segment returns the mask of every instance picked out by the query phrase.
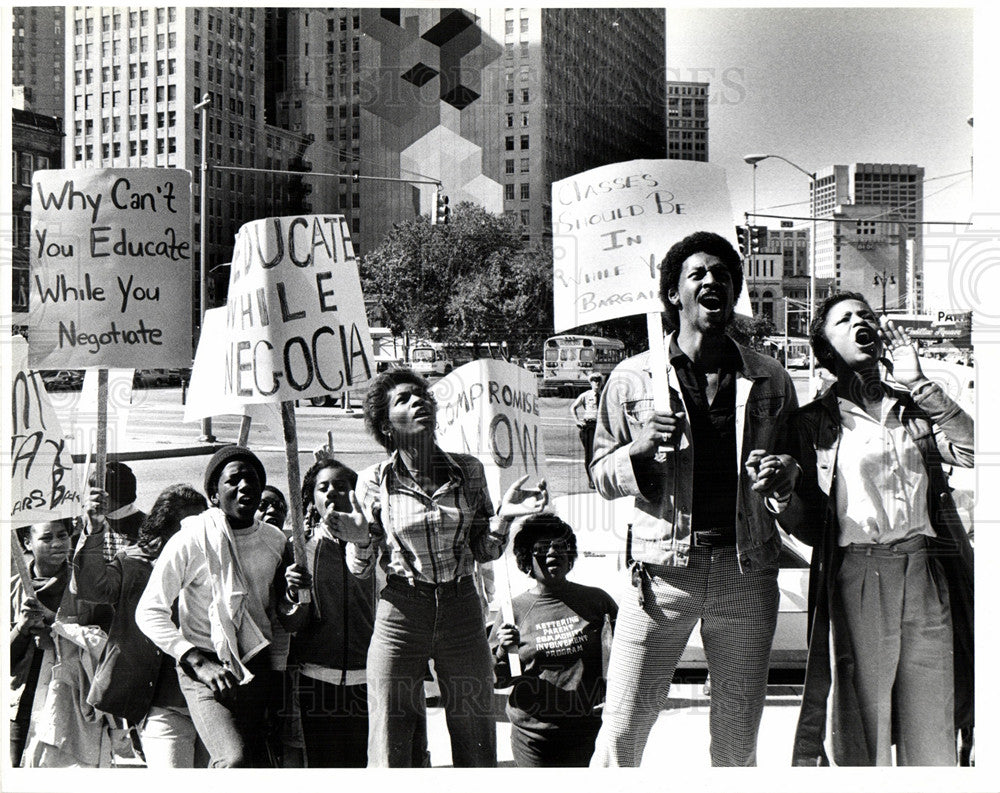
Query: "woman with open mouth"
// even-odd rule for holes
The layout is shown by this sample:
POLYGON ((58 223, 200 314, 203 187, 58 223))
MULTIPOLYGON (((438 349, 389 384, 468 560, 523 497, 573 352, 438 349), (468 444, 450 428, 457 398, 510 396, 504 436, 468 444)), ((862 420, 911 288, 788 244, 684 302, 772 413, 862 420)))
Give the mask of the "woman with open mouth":
POLYGON ((813 546, 809 604, 809 660, 793 755, 795 765, 828 765, 827 743, 836 765, 915 765, 956 765, 956 731, 972 738, 972 547, 951 499, 943 464, 970 467, 974 464, 974 420, 923 374, 914 344, 890 321, 879 322, 862 294, 840 293, 829 298, 818 309, 809 337, 818 361, 837 376, 835 386, 793 415, 790 451, 803 468, 798 489, 776 517, 784 528, 813 546), (892 380, 883 382, 879 366, 884 364, 892 380))
POLYGON ((368 761, 370 767, 408 767, 414 763, 414 740, 420 740, 419 724, 424 718, 423 682, 429 659, 433 659, 447 718, 455 767, 487 767, 496 765, 496 731, 492 708, 492 666, 480 601, 473 580, 473 566, 499 558, 507 542, 510 522, 516 517, 541 511, 548 501, 544 481, 535 488, 522 488, 527 476, 510 486, 495 516, 482 464, 470 455, 445 453, 435 441, 436 405, 425 380, 407 368, 384 372, 373 381, 365 398, 364 413, 367 428, 389 454, 389 458, 360 473, 356 491, 363 519, 328 520, 331 535, 347 541, 347 563, 353 575, 370 576, 380 555, 388 576, 377 606, 374 629, 367 659, 369 722, 368 761))

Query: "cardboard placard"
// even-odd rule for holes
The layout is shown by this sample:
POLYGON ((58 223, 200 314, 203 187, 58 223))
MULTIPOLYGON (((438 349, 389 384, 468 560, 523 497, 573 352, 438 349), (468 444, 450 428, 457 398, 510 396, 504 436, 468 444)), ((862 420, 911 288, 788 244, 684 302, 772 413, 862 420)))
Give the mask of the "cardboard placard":
POLYGON ((431 391, 438 403, 436 439, 442 450, 475 455, 484 465, 491 494, 496 504, 513 483, 526 474, 530 477, 526 486, 534 487, 543 476, 545 454, 535 375, 523 368, 502 360, 482 359, 463 365, 433 385, 431 391))
POLYGON ((335 394, 365 384, 374 373, 372 346, 354 252, 346 219, 338 214, 266 218, 242 225, 236 239, 227 302, 223 346, 223 394, 238 404, 291 401, 335 394))
POLYGON ((11 528, 76 516, 82 501, 73 466, 70 446, 50 401, 40 374, 27 368, 28 346, 24 339, 14 336, 12 342, 12 409, 7 418, 11 446, 9 474, 12 483, 11 504, 6 511, 11 528))
POLYGON ((586 324, 632 315, 663 311, 659 293, 659 265, 671 245, 695 231, 712 231, 730 240, 736 248, 735 226, 725 174, 721 167, 700 162, 672 160, 635 160, 596 168, 553 183, 552 194, 554 325, 556 333, 586 324))
POLYGON ((132 367, 147 368, 186 366, 190 357, 193 255, 191 243, 191 175, 187 170, 160 168, 128 169, 79 169, 35 171, 32 182, 30 265, 30 365, 35 369, 132 367))

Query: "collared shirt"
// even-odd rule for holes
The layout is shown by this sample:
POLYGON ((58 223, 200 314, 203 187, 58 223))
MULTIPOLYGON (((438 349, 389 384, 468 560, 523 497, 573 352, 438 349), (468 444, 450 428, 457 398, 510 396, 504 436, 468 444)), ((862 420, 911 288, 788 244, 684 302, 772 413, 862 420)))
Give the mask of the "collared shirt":
POLYGON ((353 574, 363 576, 371 572, 376 552, 382 548, 388 548, 387 572, 413 580, 439 583, 472 574, 475 562, 491 561, 501 555, 507 541, 507 531, 494 516, 494 509, 487 487, 483 466, 475 457, 459 454, 443 454, 448 466, 448 480, 432 494, 426 493, 415 480, 395 451, 388 460, 361 472, 355 492, 369 522, 373 540, 366 549, 349 543, 346 550, 348 565, 353 574))
POLYGON ((918 447, 900 420, 898 398, 887 394, 882 401, 882 421, 876 420, 855 403, 843 398, 837 398, 842 431, 837 457, 834 493, 839 529, 838 543, 841 547, 854 543, 889 543, 922 534, 933 536, 927 505, 928 473, 918 447))
POLYGON ((693 531, 723 530, 716 544, 735 544, 734 520, 736 515, 738 477, 735 411, 736 407, 736 371, 739 364, 738 351, 728 338, 725 357, 720 369, 716 393, 710 404, 707 399, 705 377, 678 345, 675 337, 671 337, 668 354, 682 390, 693 439, 693 474, 692 527, 693 531))

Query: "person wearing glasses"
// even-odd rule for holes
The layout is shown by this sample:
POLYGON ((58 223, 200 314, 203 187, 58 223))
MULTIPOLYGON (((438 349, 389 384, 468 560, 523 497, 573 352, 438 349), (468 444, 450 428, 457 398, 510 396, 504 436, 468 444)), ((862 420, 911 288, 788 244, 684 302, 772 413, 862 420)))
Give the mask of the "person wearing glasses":
POLYGON ((577 556, 577 539, 570 526, 553 514, 541 514, 525 518, 512 546, 518 568, 534 580, 534 587, 513 600, 514 624, 508 623, 499 615, 491 633, 497 687, 512 686, 506 709, 511 725, 511 747, 517 767, 586 767, 590 761, 601 722, 600 710, 605 692, 603 639, 613 628, 618 609, 614 600, 603 590, 566 580, 577 556), (523 675, 512 679, 508 660, 508 653, 517 652, 523 675))

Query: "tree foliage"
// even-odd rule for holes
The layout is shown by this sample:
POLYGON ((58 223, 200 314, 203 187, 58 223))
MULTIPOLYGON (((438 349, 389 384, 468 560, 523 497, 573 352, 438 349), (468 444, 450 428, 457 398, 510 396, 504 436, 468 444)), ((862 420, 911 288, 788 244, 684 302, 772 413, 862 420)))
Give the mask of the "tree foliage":
POLYGON ((506 341, 512 354, 538 356, 542 340, 552 332, 551 251, 526 250, 521 237, 521 228, 513 219, 495 216, 472 204, 462 203, 453 209, 451 222, 446 225, 430 225, 425 217, 398 224, 377 249, 363 257, 360 269, 365 296, 376 299, 391 330, 437 341, 471 342, 476 343, 506 341))

